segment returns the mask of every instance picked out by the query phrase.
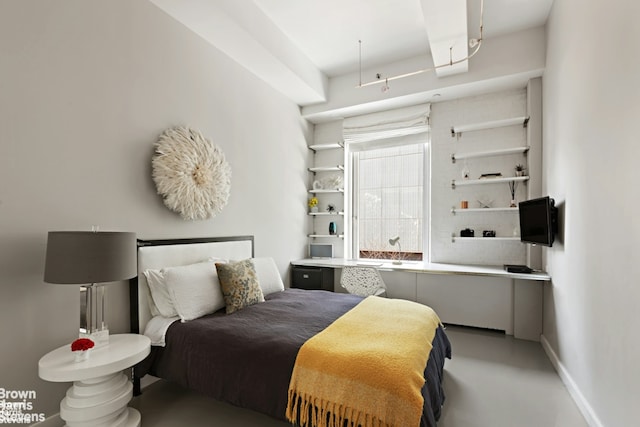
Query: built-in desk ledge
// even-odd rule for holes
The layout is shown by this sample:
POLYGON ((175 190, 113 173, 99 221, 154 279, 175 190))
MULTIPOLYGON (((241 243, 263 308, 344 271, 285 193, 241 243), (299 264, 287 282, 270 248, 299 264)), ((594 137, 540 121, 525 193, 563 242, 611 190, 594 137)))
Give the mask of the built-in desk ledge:
POLYGON ((537 271, 528 274, 507 272, 502 266, 489 266, 435 263, 431 263, 416 261, 403 261, 402 264, 395 264, 391 261, 371 260, 358 260, 339 258, 317 258, 312 259, 304 259, 293 261, 291 264, 295 266, 311 266, 320 267, 341 268, 345 266, 371 266, 379 269, 383 271, 398 271, 431 274, 443 274, 466 275, 489 276, 517 279, 541 281, 550 281, 551 277, 545 271, 537 271))

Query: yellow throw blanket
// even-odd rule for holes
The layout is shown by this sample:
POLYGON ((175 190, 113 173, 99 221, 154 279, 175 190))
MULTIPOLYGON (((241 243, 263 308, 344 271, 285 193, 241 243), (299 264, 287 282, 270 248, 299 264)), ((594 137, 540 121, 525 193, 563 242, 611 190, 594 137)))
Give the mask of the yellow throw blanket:
POLYGON ((376 297, 368 297, 321 332, 308 340, 301 348, 297 356, 290 383, 286 418, 302 427, 343 427, 345 419, 349 421, 349 426, 376 427, 406 427, 419 426, 424 403, 421 391, 425 381, 424 372, 439 319, 431 308, 414 302, 376 297))

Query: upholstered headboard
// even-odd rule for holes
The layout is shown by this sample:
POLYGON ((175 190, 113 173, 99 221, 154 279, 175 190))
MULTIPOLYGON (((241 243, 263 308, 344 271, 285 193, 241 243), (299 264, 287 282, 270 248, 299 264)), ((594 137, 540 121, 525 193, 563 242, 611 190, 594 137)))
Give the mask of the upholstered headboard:
POLYGON ((234 236, 230 237, 195 238, 189 239, 138 240, 137 256, 138 276, 130 280, 130 310, 131 314, 130 327, 132 333, 143 333, 147 323, 152 317, 149 304, 150 294, 147 282, 143 272, 147 269, 155 269, 192 264, 212 258, 232 259, 239 260, 254 257, 254 236, 234 236))

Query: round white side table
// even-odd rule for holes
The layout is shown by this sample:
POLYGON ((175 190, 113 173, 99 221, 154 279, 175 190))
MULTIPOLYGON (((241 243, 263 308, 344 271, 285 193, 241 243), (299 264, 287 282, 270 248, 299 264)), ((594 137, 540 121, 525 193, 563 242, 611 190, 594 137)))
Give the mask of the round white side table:
POLYGON ((127 406, 132 397, 132 384, 122 371, 143 360, 150 352, 150 339, 144 335, 132 334, 110 335, 108 345, 92 349, 89 359, 77 363, 69 344, 52 351, 41 358, 38 365, 40 379, 55 382, 66 382, 73 381, 73 385, 67 392, 60 405, 60 417, 65 420, 68 427, 102 426, 107 427, 139 427, 141 420, 140 412, 127 406))

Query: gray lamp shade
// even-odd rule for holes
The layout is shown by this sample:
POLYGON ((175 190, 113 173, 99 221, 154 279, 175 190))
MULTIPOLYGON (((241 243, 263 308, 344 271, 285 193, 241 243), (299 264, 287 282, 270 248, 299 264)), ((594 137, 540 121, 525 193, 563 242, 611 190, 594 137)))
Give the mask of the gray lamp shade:
POLYGON ((56 231, 48 233, 48 237, 44 278, 45 282, 57 284, 82 284, 118 281, 128 279, 137 276, 136 234, 129 232, 56 231))

